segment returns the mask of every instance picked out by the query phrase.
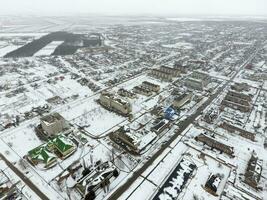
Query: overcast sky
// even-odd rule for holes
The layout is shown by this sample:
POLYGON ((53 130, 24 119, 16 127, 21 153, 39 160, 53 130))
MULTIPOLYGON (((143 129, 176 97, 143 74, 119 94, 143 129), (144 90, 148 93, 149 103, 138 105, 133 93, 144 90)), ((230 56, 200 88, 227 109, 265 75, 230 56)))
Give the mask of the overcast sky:
POLYGON ((117 15, 126 14, 130 15, 145 14, 176 15, 263 15, 267 16, 267 0, 0 0, 0 14, 11 14, 13 15, 25 13, 32 14, 56 15, 75 14, 101 14, 99 15, 108 14, 119 14, 117 15))

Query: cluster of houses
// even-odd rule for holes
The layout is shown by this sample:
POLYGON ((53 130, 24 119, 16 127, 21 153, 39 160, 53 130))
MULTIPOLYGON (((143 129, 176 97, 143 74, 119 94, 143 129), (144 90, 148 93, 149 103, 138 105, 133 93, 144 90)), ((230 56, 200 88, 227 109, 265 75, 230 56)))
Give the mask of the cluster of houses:
POLYGON ((250 112, 252 108, 251 102, 251 98, 249 95, 239 92, 231 90, 230 89, 221 103, 222 108, 227 107, 229 107, 236 110, 240 110, 242 112, 250 112))
POLYGON ((97 85, 93 82, 88 79, 84 78, 80 78, 80 79, 76 81, 82 85, 82 86, 86 86, 91 90, 95 92, 100 90, 101 88, 101 87, 97 85))
POLYGON ((231 85, 231 89, 237 91, 237 92, 248 91, 249 89, 249 85, 246 83, 233 83, 235 84, 231 85))
POLYGON ((4 172, 5 171, 0 170, 0 199, 3 200, 7 200, 12 199, 14 200, 21 199, 21 195, 19 191, 18 190, 17 186, 16 186, 18 182, 13 184, 9 177, 9 175, 4 172))
POLYGON ((4 120, 4 121, 2 124, 0 121, 0 131, 4 130, 9 128, 18 126, 20 123, 26 120, 28 120, 36 116, 41 116, 46 113, 47 113, 51 110, 51 106, 47 105, 49 104, 44 104, 44 105, 36 107, 31 108, 31 110, 20 114, 21 115, 12 116, 6 115, 8 120, 4 120))

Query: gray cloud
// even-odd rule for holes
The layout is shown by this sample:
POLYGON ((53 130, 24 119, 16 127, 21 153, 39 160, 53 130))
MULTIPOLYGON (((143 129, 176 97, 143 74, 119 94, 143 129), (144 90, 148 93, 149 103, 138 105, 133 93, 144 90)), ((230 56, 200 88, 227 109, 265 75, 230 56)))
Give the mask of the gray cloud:
POLYGON ((23 13, 34 14, 56 14, 60 15, 69 14, 122 14, 151 14, 174 15, 247 15, 267 15, 267 0, 0 0, 0 14, 19 14, 23 13))

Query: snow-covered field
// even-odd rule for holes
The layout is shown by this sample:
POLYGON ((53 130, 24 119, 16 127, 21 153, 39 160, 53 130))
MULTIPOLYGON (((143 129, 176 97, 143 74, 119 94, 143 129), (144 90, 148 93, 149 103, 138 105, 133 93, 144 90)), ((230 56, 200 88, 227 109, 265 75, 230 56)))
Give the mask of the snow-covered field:
MULTIPOLYGON (((267 111, 266 106, 267 95, 266 88, 266 49, 261 49, 265 35, 265 25, 261 23, 229 22, 217 23, 224 18, 160 18, 149 18, 138 20, 131 18, 124 19, 118 18, 74 18, 48 17, 44 19, 31 19, 21 18, 17 23, 13 23, 13 18, 0 18, 1 27, 0 37, 0 153, 7 158, 44 193, 51 199, 82 199, 82 195, 74 188, 77 175, 71 172, 67 177, 63 177, 76 162, 81 165, 81 173, 98 161, 110 161, 120 173, 118 177, 111 181, 106 192, 101 187, 96 193, 96 200, 106 199, 121 186, 128 188, 118 199, 144 200, 152 199, 163 187, 166 196, 174 195, 172 199, 224 200, 222 195, 229 195, 232 200, 235 194, 241 198, 265 200, 267 188, 266 184, 267 168, 266 130, 267 111), (42 161, 34 166, 25 157, 29 151, 47 142, 37 136, 35 128, 40 122, 40 117, 56 111, 70 122, 72 131, 65 135, 75 143, 75 151, 67 157, 57 155, 53 167, 45 169, 42 161), (30 58, 1 58, 7 53, 28 42, 50 32, 63 30, 82 34, 99 33, 105 38, 104 47, 90 48, 83 48, 74 55, 64 56, 50 56, 63 41, 53 41, 30 58), (101 92, 105 90, 114 94, 122 88, 132 92, 135 86, 140 86, 144 80, 160 86, 160 91, 149 96, 138 94, 133 98, 124 97, 132 106, 132 111, 129 117, 122 116, 105 108, 98 103, 101 92), (222 100, 235 83, 246 83, 248 88, 241 92, 251 97, 251 111, 243 112, 236 109, 221 106, 222 100), (259 185, 264 191, 256 190, 244 183, 244 175, 252 152, 262 160, 262 173, 259 185), (118 142, 113 141, 108 134, 122 126, 126 127, 134 137, 133 145, 144 148, 138 156, 134 154, 118 142), (188 92, 194 93, 192 99, 180 108, 176 108, 176 118, 169 121, 162 132, 153 129, 159 121, 166 121, 165 109, 173 105, 174 98, 188 92), (202 92, 185 86, 185 80, 196 70, 208 72, 212 80, 202 92), (162 65, 181 69, 181 74, 173 77, 173 82, 166 82, 149 76, 150 68, 158 68, 162 65), (227 120, 243 129, 256 134, 255 142, 218 126, 223 120, 227 120), (210 138, 233 148, 234 154, 230 156, 222 151, 194 139, 200 134, 205 134, 210 138), (218 196, 211 195, 203 187, 211 174, 219 175, 221 179, 216 192, 218 196), (183 158, 196 166, 184 187, 180 187, 184 180, 183 172, 189 170, 187 165, 173 177, 175 171, 183 158), (144 166, 144 170, 132 184, 123 186, 134 173, 144 166), (209 110, 215 111, 218 116, 211 124, 204 120, 209 110), (215 94, 226 84, 221 93, 215 94), (161 155, 155 154, 162 149, 161 155), (174 185, 164 184, 168 181, 174 185)), ((22 180, 19 187, 27 199, 35 200, 39 197, 29 189, 22 180)), ((0 169, 8 172, 13 181, 19 179, 0 159, 0 169)), ((56 156, 56 151, 49 149, 56 156)))
POLYGON ((56 48, 64 42, 65 41, 54 41, 50 43, 40 50, 33 55, 35 56, 48 56, 52 54, 56 48))
POLYGON ((6 55, 8 53, 19 48, 20 47, 22 46, 14 45, 7 45, 9 46, 1 47, 0 48, 0 57, 2 57, 6 55))

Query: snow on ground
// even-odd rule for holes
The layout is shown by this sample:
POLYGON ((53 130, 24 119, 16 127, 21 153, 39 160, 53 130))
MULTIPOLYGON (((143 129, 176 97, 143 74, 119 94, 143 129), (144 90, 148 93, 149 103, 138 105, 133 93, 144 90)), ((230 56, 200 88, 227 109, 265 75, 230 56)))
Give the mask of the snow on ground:
POLYGON ((17 162, 20 158, 17 154, 17 153, 12 150, 9 145, 4 142, 2 138, 1 137, 0 144, 0 151, 4 156, 8 157, 9 161, 12 162, 17 162))
POLYGON ((18 129, 19 130, 16 129, 10 132, 1 135, 2 140, 7 144, 21 157, 25 156, 28 152, 29 151, 38 146, 42 144, 42 143, 38 137, 37 136, 33 128, 34 127, 27 126, 26 127, 18 129))
POLYGON ((149 199, 157 192, 157 188, 161 187, 161 186, 166 179, 179 162, 180 156, 185 154, 191 161, 197 165, 197 169, 193 176, 192 180, 189 180, 187 187, 186 185, 187 190, 183 191, 182 196, 178 197, 185 200, 189 199, 193 199, 194 194, 205 199, 219 199, 219 197, 213 196, 205 191, 202 187, 206 182, 210 174, 219 174, 223 177, 218 189, 218 194, 222 193, 227 179, 230 172, 230 168, 223 164, 221 164, 216 160, 207 156, 203 160, 198 157, 200 152, 188 147, 187 146, 176 141, 176 145, 172 148, 167 149, 141 176, 147 178, 142 180, 138 179, 128 190, 123 194, 122 199, 137 199, 142 197, 142 199, 149 199))
POLYGON ((102 134, 113 127, 114 126, 124 121, 126 118, 119 115, 113 112, 111 112, 107 110, 97 103, 96 101, 100 95, 96 95, 84 100, 84 102, 74 105, 60 112, 64 118, 65 118, 73 123, 78 125, 81 126, 86 126, 85 130, 94 135, 94 136, 98 136, 102 134))
POLYGON ((214 159, 207 156, 203 159, 199 159, 200 152, 193 149, 189 149, 186 153, 190 154, 192 160, 197 166, 196 173, 192 179, 187 187, 187 189, 183 195, 182 199, 185 200, 189 199, 193 199, 194 194, 195 195, 197 196, 201 199, 207 199, 211 200, 220 199, 220 198, 221 197, 212 195, 204 190, 204 186, 206 182, 211 174, 218 174, 222 177, 223 177, 218 187, 217 194, 220 195, 224 189, 227 180, 230 173, 230 167, 219 162, 214 159))
MULTIPOLYGON (((132 107, 133 113, 136 113, 141 111, 142 110, 142 106, 145 110, 149 109, 156 105, 159 97, 154 93, 153 95, 148 97, 143 95, 137 94, 137 98, 133 99, 128 99, 128 101, 132 103, 132 107)), ((123 88, 128 90, 132 90, 135 86, 137 86, 141 85, 143 81, 147 81, 152 83, 155 84, 160 85, 161 90, 160 91, 160 92, 164 92, 169 83, 165 82, 162 82, 159 80, 149 77, 146 75, 142 75, 119 85, 114 89, 115 91, 119 89, 119 88, 123 88)))
MULTIPOLYGON (((146 177, 135 189, 129 188, 129 192, 128 189, 126 193, 129 196, 124 195, 125 199, 137 199, 137 197, 141 197, 142 195, 142 199, 149 199, 156 191, 157 187, 160 187, 161 183, 168 175, 171 171, 174 166, 176 166, 182 153, 186 151, 187 147, 187 146, 179 143, 173 148, 168 148, 157 158, 153 164, 148 167, 146 171, 141 176, 146 177)), ((132 185, 136 185, 135 183, 132 185)))
POLYGON ((25 199, 32 200, 38 200, 40 199, 19 177, 9 168, 3 160, 0 160, 0 165, 1 173, 3 173, 8 176, 8 177, 12 184, 19 183, 16 186, 18 190, 22 191, 21 200, 27 200, 25 199))
POLYGON ((47 45, 43 48, 34 54, 34 56, 47 56, 52 54, 56 48, 64 42, 65 41, 53 41, 47 45))
POLYGON ((193 47, 194 46, 190 43, 184 42, 177 42, 179 43, 172 44, 168 44, 162 45, 163 47, 170 48, 179 48, 192 49, 193 47))
POLYGON ((20 47, 22 46, 16 45, 9 45, 1 48, 0 46, 0 57, 2 57, 6 55, 8 53, 19 48, 20 47))
POLYGON ((239 83, 246 83, 251 86, 254 87, 258 87, 256 88, 260 87, 260 86, 262 83, 250 80, 241 78, 236 78, 235 77, 234 82, 239 83))
MULTIPOLYGON (((134 192, 135 192, 136 188, 138 188, 140 184, 144 181, 146 180, 142 177, 138 177, 134 183, 130 185, 130 186, 127 191, 122 194, 119 198, 118 200, 126 200, 128 197, 129 196, 134 192)), ((141 199, 145 197, 143 196, 139 198, 136 199, 141 199)), ((144 191, 142 189, 142 192, 140 194, 143 194, 144 191)))
POLYGON ((134 200, 139 199, 146 200, 150 199, 150 196, 154 194, 153 193, 157 190, 157 186, 156 186, 150 182, 146 180, 142 183, 142 185, 136 188, 135 192, 130 195, 127 199, 128 200, 134 200))

